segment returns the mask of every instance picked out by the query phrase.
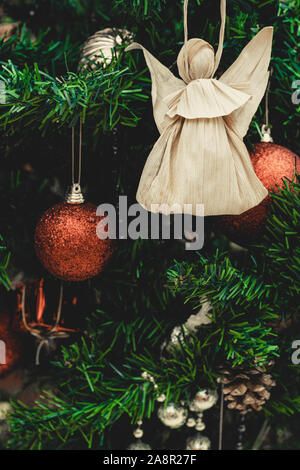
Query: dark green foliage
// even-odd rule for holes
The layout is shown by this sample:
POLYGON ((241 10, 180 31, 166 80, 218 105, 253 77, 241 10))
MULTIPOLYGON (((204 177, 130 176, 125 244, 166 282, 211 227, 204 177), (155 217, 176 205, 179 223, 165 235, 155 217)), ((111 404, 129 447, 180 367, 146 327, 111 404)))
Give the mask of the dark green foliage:
MULTIPOLYGON (((63 349, 61 359, 57 364, 55 378, 61 385, 58 397, 53 397, 55 408, 50 404, 27 411, 19 404, 12 420, 12 430, 25 434, 21 447, 26 449, 34 436, 33 448, 66 446, 70 438, 79 443, 83 438, 91 449, 100 444, 101 430, 109 428, 125 413, 133 422, 142 416, 150 418, 155 408, 155 398, 158 393, 151 384, 141 379, 141 372, 145 370, 154 376, 160 393, 165 393, 168 401, 188 399, 196 392, 199 386, 215 386, 218 366, 227 361, 236 364, 254 365, 255 361, 264 364, 272 358, 278 359, 272 372, 277 381, 277 386, 264 410, 269 419, 279 413, 290 415, 299 410, 298 388, 300 379, 297 367, 291 365, 289 351, 292 340, 299 330, 297 322, 285 338, 270 326, 282 313, 282 305, 293 307, 292 295, 277 297, 274 290, 281 291, 285 278, 275 273, 273 267, 278 261, 278 257, 269 259, 274 234, 291 237, 290 243, 295 249, 295 259, 299 250, 299 230, 289 231, 294 219, 293 211, 285 211, 285 202, 290 202, 294 208, 299 204, 299 184, 292 184, 292 190, 287 186, 277 194, 268 222, 264 243, 258 250, 264 248, 265 276, 272 274, 273 284, 265 283, 254 257, 249 254, 252 261, 241 266, 233 266, 225 253, 221 258, 218 253, 210 260, 201 255, 193 263, 179 262, 168 271, 169 288, 176 296, 176 304, 180 306, 179 292, 187 303, 198 307, 204 296, 212 302, 211 324, 200 326, 197 332, 191 334, 183 328, 177 345, 164 350, 161 356, 159 351, 167 332, 177 323, 169 318, 166 309, 164 319, 157 310, 152 319, 148 317, 145 299, 143 315, 135 314, 124 311, 124 319, 114 309, 123 306, 134 308, 139 305, 139 293, 143 295, 145 291, 140 289, 145 274, 151 288, 148 293, 152 300, 148 307, 152 315, 165 294, 161 292, 154 295, 152 277, 164 272, 164 265, 158 272, 159 246, 156 247, 157 260, 145 263, 147 259, 141 241, 132 252, 134 256, 125 249, 119 253, 118 258, 126 266, 132 266, 131 273, 116 272, 114 265, 107 271, 103 281, 106 286, 110 275, 114 280, 114 301, 108 290, 103 292, 103 306, 108 311, 99 311, 90 321, 89 334, 81 339, 79 343, 63 349), (287 377, 291 386, 287 387, 285 377, 287 377), (294 371, 291 378, 290 371, 291 366, 294 371), (282 216, 279 220, 278 208, 282 216)), ((298 293, 300 277, 295 275, 293 286, 298 293)), ((168 301, 160 306, 162 312, 168 304, 168 301)), ((171 314, 178 318, 175 309, 171 314)), ((10 445, 17 445, 15 438, 10 445)))
POLYGON ((94 117, 95 134, 100 130, 106 131, 118 124, 130 126, 135 126, 138 118, 135 112, 131 111, 129 106, 134 95, 137 101, 145 100, 146 96, 142 93, 142 89, 133 87, 132 75, 127 66, 120 68, 113 64, 105 72, 101 69, 94 73, 85 73, 82 77, 70 72, 62 79, 53 77, 39 70, 36 64, 31 71, 27 65, 21 70, 16 68, 10 60, 7 65, 3 65, 2 79, 8 89, 13 84, 14 91, 9 92, 13 98, 14 107, 10 103, 2 105, 2 121, 4 130, 10 130, 13 124, 15 132, 19 126, 36 126, 43 134, 48 126, 75 125, 79 115, 83 115, 83 123, 90 115, 94 117))
MULTIPOLYGON (((63 12, 66 19, 72 14, 76 23, 82 22, 76 39, 73 35, 76 30, 74 23, 70 32, 64 23, 56 23, 57 31, 37 29, 34 18, 31 25, 37 35, 37 43, 31 44, 29 31, 22 29, 21 40, 17 42, 15 38, 11 38, 0 48, 0 57, 3 61, 12 60, 12 64, 3 64, 2 75, 6 82, 8 98, 8 102, 20 106, 5 106, 0 116, 0 125, 7 127, 9 121, 12 125, 12 131, 16 130, 15 118, 24 119, 33 127, 44 128, 38 125, 40 117, 36 107, 43 108, 44 125, 56 126, 57 114, 62 124, 69 122, 69 113, 59 112, 56 107, 57 101, 64 110, 68 106, 76 113, 85 111, 88 99, 88 115, 101 122, 94 132, 100 132, 104 123, 104 129, 109 128, 119 121, 114 115, 124 109, 123 99, 125 95, 127 107, 135 108, 135 117, 121 123, 136 125, 138 118, 142 117, 143 110, 138 108, 141 97, 139 91, 145 90, 145 81, 148 75, 143 66, 139 69, 145 73, 138 74, 133 61, 122 56, 114 65, 118 73, 114 74, 106 90, 107 100, 103 100, 102 89, 103 72, 96 73, 95 78, 87 81, 84 87, 76 71, 79 58, 79 47, 86 37, 97 29, 113 25, 126 27, 136 33, 136 39, 147 47, 169 66, 173 64, 182 42, 182 19, 181 2, 149 2, 134 0, 134 2, 109 2, 110 7, 106 8, 107 2, 98 2, 99 7, 87 2, 83 6, 82 2, 54 2, 56 16, 63 12), (55 76, 65 75, 66 81, 63 87, 71 101, 59 93, 59 88, 55 76), (44 96, 50 102, 36 98, 38 86, 47 90, 44 96), (151 14, 147 18, 136 16, 136 10, 151 14), (91 13, 98 18, 90 23, 85 21, 91 13), (73 71, 72 80, 68 80, 68 70, 73 71), (13 112, 14 116, 10 121, 7 115, 13 112), (26 100, 28 107, 19 105, 26 100), (24 67, 24 54, 28 67, 24 67), (128 86, 134 92, 129 94, 128 86), (100 121, 104 114, 106 120, 100 121), (42 72, 46 72, 49 76, 44 76, 42 72), (91 101, 86 97, 95 97, 91 101), (124 80, 124 72, 128 78, 124 80), (111 106, 110 99, 115 103, 111 106), (125 7, 120 9, 120 3, 125 7), (105 8, 106 15, 102 15, 105 8), (117 97, 121 99, 119 104, 117 97)), ((228 18, 224 51, 219 73, 225 70, 234 60, 242 48, 261 27, 270 24, 274 25, 274 40, 272 66, 274 70, 271 83, 271 103, 276 101, 271 110, 270 117, 278 144, 291 140, 297 151, 299 138, 296 122, 299 117, 299 107, 292 103, 293 84, 299 76, 299 64, 297 60, 297 19, 294 14, 297 6, 293 7, 274 1, 261 4, 255 0, 250 2, 238 1, 228 4, 228 18)), ((196 2, 190 1, 190 37, 200 36, 216 45, 218 38, 216 32, 219 19, 216 15, 216 2, 201 2, 201 12, 196 2)), ((251 135, 255 133, 262 123, 262 117, 253 121, 251 135)), ((134 54, 139 64, 143 64, 143 58, 134 54)), ((262 116, 263 104, 257 116, 262 116)), ((51 9, 47 16, 49 22, 51 18, 51 9)))
POLYGON ((271 274, 272 287, 275 291, 287 293, 282 300, 288 304, 284 311, 290 314, 298 311, 297 301, 300 291, 299 279, 300 275, 300 267, 299 263, 300 251, 300 191, 299 184, 291 183, 285 180, 284 185, 284 189, 277 194, 273 193, 273 200, 274 210, 267 227, 267 231, 262 244, 258 246, 259 254, 264 253, 265 257, 266 268, 271 274))
POLYGON ((10 288, 10 280, 8 275, 6 271, 9 263, 10 256, 10 252, 8 252, 7 247, 4 242, 3 238, 0 234, 0 280, 3 285, 8 289, 10 288))

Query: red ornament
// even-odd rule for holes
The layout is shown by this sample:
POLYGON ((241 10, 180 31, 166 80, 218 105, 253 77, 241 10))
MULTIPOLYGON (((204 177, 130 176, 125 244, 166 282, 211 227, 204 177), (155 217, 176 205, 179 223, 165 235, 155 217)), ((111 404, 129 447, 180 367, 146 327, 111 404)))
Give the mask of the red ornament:
MULTIPOLYGON (((283 187, 283 178, 286 177, 291 180, 295 177, 295 172, 300 172, 300 158, 294 153, 286 148, 276 144, 264 142, 256 143, 253 151, 250 155, 253 166, 256 174, 268 191, 278 192, 277 185, 283 187)), ((225 215, 217 218, 217 225, 222 232, 231 240, 243 245, 253 242, 257 242, 262 234, 267 219, 269 207, 272 201, 271 195, 268 195, 262 202, 253 208, 239 215, 225 215)))
POLYGON ((4 376, 11 371, 17 366, 20 361, 22 354, 23 348, 22 343, 22 339, 21 334, 14 330, 12 323, 12 318, 7 311, 0 312, 0 377, 4 376))
POLYGON ((113 242, 109 239, 100 240, 96 233, 96 227, 102 218, 96 216, 96 205, 89 203, 72 203, 62 202, 47 210, 38 223, 35 233, 35 248, 37 256, 45 268, 57 278, 68 281, 83 281, 99 274, 103 269, 108 260, 111 256, 113 251, 113 242))

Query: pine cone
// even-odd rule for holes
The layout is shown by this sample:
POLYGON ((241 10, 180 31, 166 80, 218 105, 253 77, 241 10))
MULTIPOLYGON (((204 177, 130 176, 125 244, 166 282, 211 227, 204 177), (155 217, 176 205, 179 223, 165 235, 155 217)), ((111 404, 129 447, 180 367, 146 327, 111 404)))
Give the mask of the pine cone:
POLYGON ((273 364, 274 363, 270 363, 267 369, 257 366, 252 369, 246 369, 239 367, 235 367, 233 368, 229 366, 225 367, 220 370, 221 376, 219 380, 223 385, 223 392, 225 401, 229 401, 228 408, 235 409, 243 414, 251 410, 260 411, 265 403, 270 397, 269 389, 276 385, 270 373, 268 373, 273 364))

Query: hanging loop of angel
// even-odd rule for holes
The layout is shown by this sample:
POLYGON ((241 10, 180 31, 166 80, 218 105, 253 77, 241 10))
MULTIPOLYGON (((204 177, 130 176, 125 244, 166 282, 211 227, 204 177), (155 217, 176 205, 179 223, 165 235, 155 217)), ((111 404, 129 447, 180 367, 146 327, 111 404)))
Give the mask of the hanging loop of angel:
MULTIPOLYGON (((220 6, 221 20, 221 25, 219 35, 219 40, 218 49, 215 56, 215 62, 212 74, 213 76, 219 66, 223 50, 224 38, 225 33, 226 15, 226 0, 221 0, 220 6)), ((186 45, 188 41, 188 10, 189 0, 185 0, 184 3, 184 45, 186 45)), ((185 54, 185 60, 186 68, 188 65, 187 58, 187 54, 185 54)))

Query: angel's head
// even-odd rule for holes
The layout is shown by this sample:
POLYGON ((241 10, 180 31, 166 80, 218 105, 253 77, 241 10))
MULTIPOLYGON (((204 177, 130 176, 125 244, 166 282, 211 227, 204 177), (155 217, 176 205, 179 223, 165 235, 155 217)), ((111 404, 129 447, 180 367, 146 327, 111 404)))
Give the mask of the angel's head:
POLYGON ((214 70, 215 62, 215 53, 213 47, 205 41, 201 39, 194 38, 187 41, 182 47, 178 56, 177 62, 179 73, 182 79, 187 83, 199 78, 211 78, 214 70))

